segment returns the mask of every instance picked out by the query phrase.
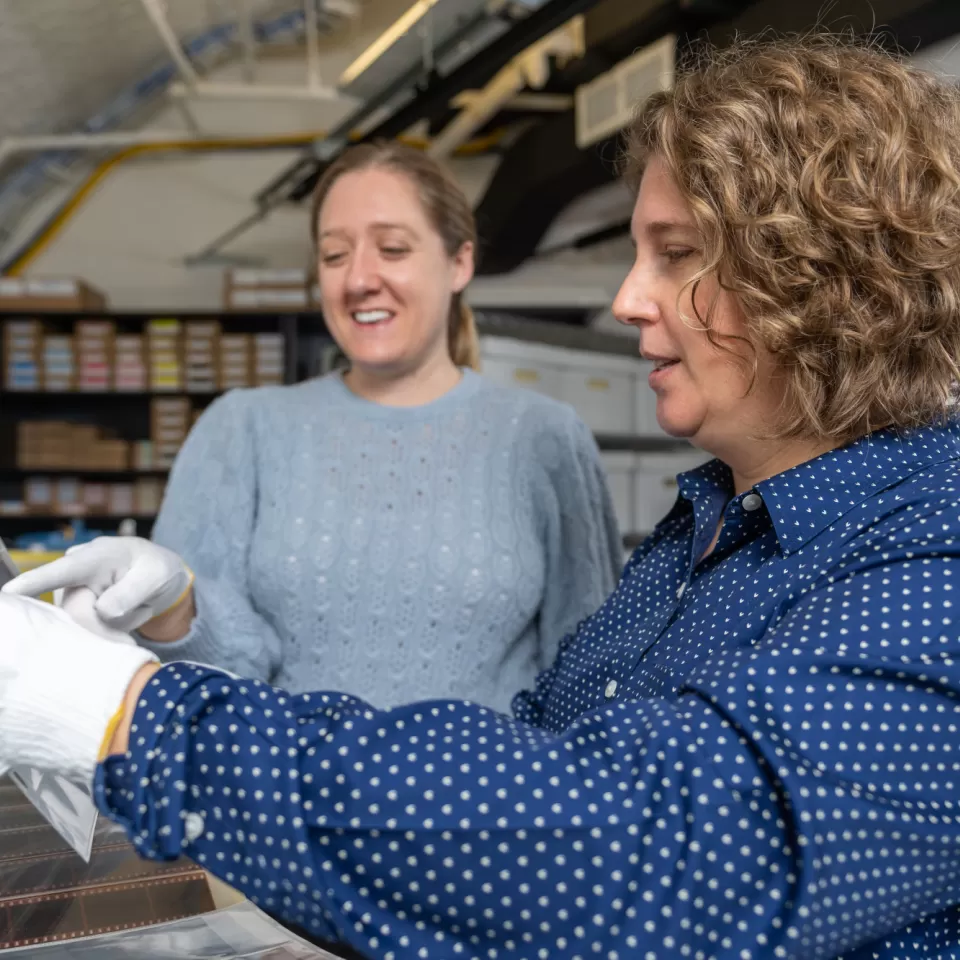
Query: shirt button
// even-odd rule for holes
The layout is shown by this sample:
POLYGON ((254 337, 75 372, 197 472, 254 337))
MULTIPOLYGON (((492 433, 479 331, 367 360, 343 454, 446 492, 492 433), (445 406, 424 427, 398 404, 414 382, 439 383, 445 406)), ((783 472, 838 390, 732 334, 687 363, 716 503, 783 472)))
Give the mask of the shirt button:
POLYGON ((204 818, 199 814, 192 812, 187 814, 185 821, 185 833, 186 839, 191 843, 201 836, 204 830, 204 818))
POLYGON ((686 584, 682 583, 678 588, 676 592, 677 599, 682 598, 686 588, 686 584))
POLYGON ((745 511, 752 512, 760 508, 763 502, 761 496, 755 493, 751 493, 744 497, 742 501, 742 506, 745 511))
POLYGON ((616 695, 618 688, 617 680, 611 679, 606 686, 605 691, 605 698, 610 699, 616 695))

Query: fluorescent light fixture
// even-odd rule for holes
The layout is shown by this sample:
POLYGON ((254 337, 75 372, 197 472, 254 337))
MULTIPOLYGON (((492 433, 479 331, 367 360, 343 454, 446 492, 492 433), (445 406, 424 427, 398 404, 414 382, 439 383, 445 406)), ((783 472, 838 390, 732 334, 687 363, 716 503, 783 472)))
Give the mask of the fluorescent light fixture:
POLYGON ((342 73, 338 84, 345 86, 353 81, 372 65, 375 61, 401 37, 410 31, 436 4, 439 0, 418 0, 355 59, 342 73))

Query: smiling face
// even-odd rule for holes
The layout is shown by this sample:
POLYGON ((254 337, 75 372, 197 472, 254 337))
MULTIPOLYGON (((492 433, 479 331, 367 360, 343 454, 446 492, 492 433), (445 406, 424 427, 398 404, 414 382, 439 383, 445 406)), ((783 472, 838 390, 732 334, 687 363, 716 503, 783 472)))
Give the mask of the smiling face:
POLYGON ((411 178, 388 168, 376 166, 347 172, 334 181, 320 209, 318 227, 318 274, 326 324, 350 362, 352 369, 368 376, 392 378, 451 363, 447 344, 451 297, 465 288, 473 273, 473 246, 468 242, 451 256, 425 210, 411 178))
POLYGON ((655 364, 648 383, 656 394, 658 423, 669 435, 685 438, 728 462, 738 444, 771 428, 782 400, 769 359, 759 350, 756 382, 751 390, 753 352, 742 340, 726 339, 722 348, 713 345, 698 318, 709 318, 709 325, 719 338, 748 336, 740 306, 733 295, 721 289, 715 277, 707 276, 696 288, 685 286, 703 265, 703 241, 689 207, 663 161, 654 156, 644 172, 632 218, 631 230, 636 249, 636 259, 614 302, 613 311, 618 321, 640 329, 640 353, 655 364))

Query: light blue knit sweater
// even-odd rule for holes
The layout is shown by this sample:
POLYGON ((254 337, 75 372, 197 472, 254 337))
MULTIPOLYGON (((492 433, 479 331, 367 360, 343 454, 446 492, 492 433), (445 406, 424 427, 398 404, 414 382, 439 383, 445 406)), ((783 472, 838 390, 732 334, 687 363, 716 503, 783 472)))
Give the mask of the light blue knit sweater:
POLYGON ((420 408, 387 408, 356 397, 336 374, 293 386, 235 391, 217 400, 199 420, 177 459, 153 538, 179 553, 196 573, 197 616, 189 635, 176 644, 153 646, 162 659, 188 659, 214 664, 298 692, 332 688, 356 694, 380 707, 435 697, 472 699, 502 710, 553 658, 560 640, 603 601, 614 585, 622 555, 613 509, 594 440, 571 408, 524 390, 500 387, 469 371, 447 395, 420 408))

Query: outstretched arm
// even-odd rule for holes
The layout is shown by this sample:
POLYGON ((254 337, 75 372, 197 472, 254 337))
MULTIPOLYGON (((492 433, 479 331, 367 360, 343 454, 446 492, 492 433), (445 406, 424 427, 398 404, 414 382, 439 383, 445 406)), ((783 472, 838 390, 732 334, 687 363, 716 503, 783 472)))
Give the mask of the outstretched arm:
POLYGON ((166 858, 185 852, 268 909, 322 935, 337 934, 372 956, 551 956, 654 956, 834 957, 956 899, 955 877, 960 871, 960 831, 954 809, 960 694, 956 633, 903 628, 903 642, 891 649, 885 610, 872 597, 912 577, 934 611, 950 601, 949 560, 900 557, 826 585, 799 601, 759 643, 713 660, 675 698, 617 703, 554 735, 463 702, 434 702, 380 712, 353 698, 331 693, 294 696, 193 665, 173 664, 151 678, 138 702, 127 756, 110 758, 98 775, 101 808, 125 823, 144 854, 166 858), (923 581, 929 562, 938 566, 938 577, 923 581))

